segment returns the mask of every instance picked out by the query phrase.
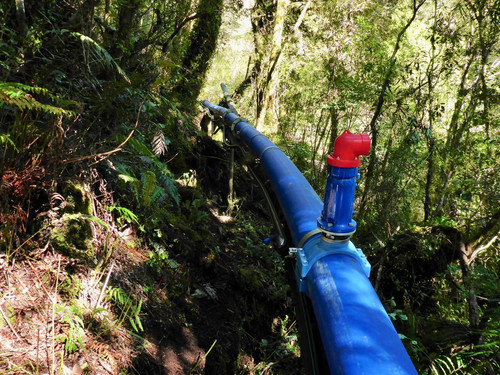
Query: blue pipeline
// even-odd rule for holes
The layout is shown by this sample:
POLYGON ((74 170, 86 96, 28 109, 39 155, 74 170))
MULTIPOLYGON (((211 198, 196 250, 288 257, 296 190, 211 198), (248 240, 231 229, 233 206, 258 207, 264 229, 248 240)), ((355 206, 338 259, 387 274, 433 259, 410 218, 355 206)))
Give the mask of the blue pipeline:
MULTIPOLYGON (((254 156, 258 158, 268 177, 274 191, 278 198, 280 206, 284 212, 294 243, 299 244, 304 237, 313 231, 317 232, 317 217, 322 208, 323 203, 314 190, 299 170, 277 146, 252 126, 243 121, 235 123, 234 132, 240 136, 249 147, 254 156)), ((232 113, 227 113, 224 118, 227 123, 232 124, 240 118, 232 113)))
MULTIPOLYGON (((415 369, 393 325, 369 280, 370 266, 362 252, 353 245, 351 241, 339 242, 330 242, 323 239, 317 228, 318 218, 325 208, 323 203, 314 190, 289 158, 272 142, 245 121, 223 108, 205 102, 204 105, 223 116, 225 121, 244 141, 263 166, 286 218, 297 251, 296 276, 299 288, 310 300, 314 311, 331 374, 357 375, 362 374, 417 374, 415 369)), ((345 191, 347 195, 351 187, 347 186, 345 191)))

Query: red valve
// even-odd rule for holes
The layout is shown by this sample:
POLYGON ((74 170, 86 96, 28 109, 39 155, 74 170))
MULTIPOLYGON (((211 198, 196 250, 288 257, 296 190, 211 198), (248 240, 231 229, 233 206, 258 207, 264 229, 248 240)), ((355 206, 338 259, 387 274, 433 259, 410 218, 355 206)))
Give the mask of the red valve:
POLYGON ((371 147, 371 141, 368 134, 352 134, 349 130, 345 130, 342 135, 338 137, 335 141, 333 154, 329 155, 327 158, 327 163, 331 166, 346 168, 353 168, 358 167, 360 163, 359 156, 362 155, 368 155, 371 147))

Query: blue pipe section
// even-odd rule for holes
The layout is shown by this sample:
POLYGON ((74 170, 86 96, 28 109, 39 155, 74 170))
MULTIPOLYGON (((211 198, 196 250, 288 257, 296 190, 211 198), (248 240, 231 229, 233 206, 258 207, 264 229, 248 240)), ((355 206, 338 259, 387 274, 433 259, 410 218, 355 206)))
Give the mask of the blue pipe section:
POLYGON ((318 323, 322 340, 331 374, 373 375, 390 374, 417 374, 411 361, 380 301, 359 262, 349 255, 343 254, 326 256, 315 263, 307 277, 307 294, 311 300, 318 323))
MULTIPOLYGON (((323 239, 317 228, 318 218, 325 206, 308 182, 285 154, 273 143, 245 121, 223 107, 215 106, 205 101, 204 105, 222 116, 226 124, 243 139, 253 153, 260 161, 278 198, 281 207, 285 215, 296 248, 296 276, 299 288, 310 299, 318 325, 331 374, 353 375, 368 374, 378 375, 383 374, 417 374, 415 369, 392 323, 380 301, 369 280, 370 266, 362 252, 353 245, 351 241, 328 241, 323 239)), ((349 198, 354 196, 352 182, 348 182, 341 195, 349 198)), ((339 177, 334 170, 332 175, 334 179, 339 177)), ((338 189, 333 201, 339 199, 338 189)), ((354 171, 348 171, 346 176, 350 176, 354 171)), ((345 216, 351 218, 352 206, 350 214, 345 216)), ((349 226, 349 222, 340 224, 349 226)), ((331 188, 335 191, 333 181, 331 188)))
POLYGON ((317 231, 317 220, 323 205, 322 201, 300 171, 278 147, 266 137, 245 121, 241 121, 237 115, 227 112, 223 118, 228 125, 234 124, 234 132, 240 136, 250 149, 253 155, 258 158, 268 177, 274 191, 278 197, 279 203, 284 212, 294 243, 299 244, 304 237, 313 231, 317 231))

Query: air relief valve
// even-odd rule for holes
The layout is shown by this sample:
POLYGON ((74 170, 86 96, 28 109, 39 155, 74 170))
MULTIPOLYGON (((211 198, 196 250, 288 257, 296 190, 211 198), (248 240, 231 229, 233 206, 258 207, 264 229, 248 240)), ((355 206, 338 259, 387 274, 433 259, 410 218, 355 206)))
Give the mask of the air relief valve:
POLYGON ((334 146, 334 152, 327 157, 327 162, 331 167, 326 185, 325 193, 324 204, 321 216, 318 220, 318 227, 322 232, 324 239, 337 241, 348 240, 355 231, 357 226, 356 222, 352 219, 355 189, 357 185, 355 180, 358 178, 358 167, 360 163, 359 156, 366 155, 370 152, 371 144, 369 134, 353 134, 346 129, 343 134, 336 139, 334 146))

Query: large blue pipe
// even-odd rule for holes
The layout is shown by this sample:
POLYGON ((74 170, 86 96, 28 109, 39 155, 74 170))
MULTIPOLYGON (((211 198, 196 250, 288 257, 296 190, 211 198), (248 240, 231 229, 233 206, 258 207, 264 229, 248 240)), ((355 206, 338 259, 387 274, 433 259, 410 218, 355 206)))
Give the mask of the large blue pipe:
POLYGON ((371 284, 368 279, 369 265, 361 251, 354 246, 351 241, 339 242, 325 241, 317 229, 317 222, 323 207, 323 203, 309 183, 285 154, 273 143, 249 124, 223 107, 215 106, 205 101, 204 105, 223 116, 225 122, 247 144, 254 156, 260 159, 286 218, 294 244, 298 247, 296 275, 300 291, 307 295, 313 307, 331 374, 359 375, 364 374, 417 374, 415 369, 392 323, 371 284))

